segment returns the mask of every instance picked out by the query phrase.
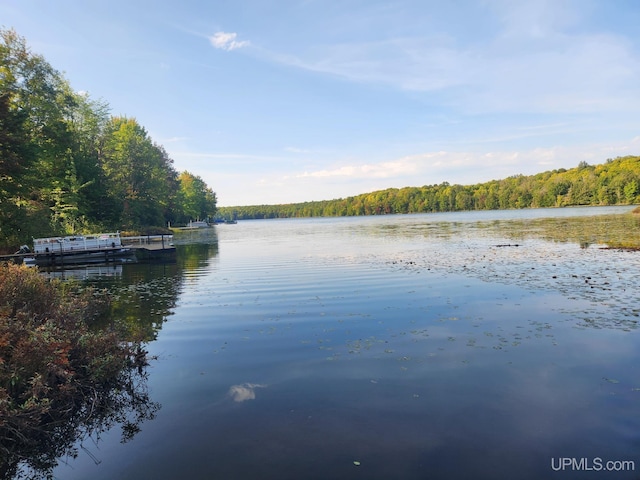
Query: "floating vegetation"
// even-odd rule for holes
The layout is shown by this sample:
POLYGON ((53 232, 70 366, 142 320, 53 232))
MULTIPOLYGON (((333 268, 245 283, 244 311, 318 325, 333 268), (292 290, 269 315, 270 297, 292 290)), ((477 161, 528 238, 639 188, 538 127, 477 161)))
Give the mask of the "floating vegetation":
POLYGON ((640 279, 640 217, 627 214, 501 220, 451 223, 443 230, 436 228, 430 223, 416 223, 395 230, 393 234, 407 244, 407 249, 400 254, 396 252, 389 257, 375 253, 361 260, 380 264, 395 269, 419 272, 438 272, 475 277, 488 282, 516 285, 530 291, 547 291, 559 294, 579 305, 588 305, 590 312, 586 317, 581 310, 575 309, 569 312, 578 325, 596 328, 636 329, 639 314, 630 292, 634 291, 640 279), (446 232, 446 242, 441 242, 442 231, 446 232))

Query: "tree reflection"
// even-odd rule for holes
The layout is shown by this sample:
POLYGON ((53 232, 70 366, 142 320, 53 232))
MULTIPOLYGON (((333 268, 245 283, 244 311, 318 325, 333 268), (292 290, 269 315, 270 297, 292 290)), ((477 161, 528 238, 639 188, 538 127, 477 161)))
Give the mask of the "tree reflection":
POLYGON ((123 441, 130 439, 140 428, 141 422, 154 417, 160 406, 150 400, 147 389, 147 354, 139 341, 134 341, 110 328, 97 328, 96 322, 108 311, 109 297, 94 289, 78 289, 76 284, 48 280, 33 269, 5 264, 0 266, 0 478, 50 478, 59 456, 76 456, 78 447, 86 437, 96 436, 118 424, 122 426, 123 441))
POLYGON ((0 421, 0 476, 3 480, 24 479, 53 478, 52 472, 61 457, 77 457, 80 448, 91 455, 83 446, 83 441, 90 439, 98 439, 100 434, 120 424, 122 443, 129 441, 139 432, 144 421, 153 419, 160 408, 160 404, 152 401, 149 395, 147 384, 148 374, 145 360, 133 358, 119 373, 116 380, 103 385, 99 388, 85 389, 83 398, 77 398, 72 407, 64 411, 55 408, 37 423, 28 414, 0 421))
MULTIPOLYGON (((128 264, 123 267, 121 275, 96 278, 90 283, 93 287, 105 290, 111 296, 109 322, 120 330, 126 338, 147 341, 155 340, 163 325, 172 314, 187 275, 194 271, 205 267, 218 253, 218 243, 214 228, 186 232, 174 238, 177 248, 177 258, 175 262, 128 264)), ((109 326, 103 323, 102 327, 109 326)))

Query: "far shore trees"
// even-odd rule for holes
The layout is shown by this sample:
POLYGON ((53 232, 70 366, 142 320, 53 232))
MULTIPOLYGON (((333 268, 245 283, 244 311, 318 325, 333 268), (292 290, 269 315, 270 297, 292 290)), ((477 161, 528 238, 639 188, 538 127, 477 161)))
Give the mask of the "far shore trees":
POLYGON ((341 199, 307 202, 294 204, 221 207, 217 215, 224 217, 233 213, 239 219, 280 218, 297 217, 374 215, 385 214, 447 212, 453 211, 537 208, 595 205, 630 205, 640 203, 640 156, 627 156, 609 160, 599 165, 589 165, 585 162, 572 169, 559 169, 530 176, 518 175, 474 185, 452 185, 446 182, 418 187, 392 188, 341 199))

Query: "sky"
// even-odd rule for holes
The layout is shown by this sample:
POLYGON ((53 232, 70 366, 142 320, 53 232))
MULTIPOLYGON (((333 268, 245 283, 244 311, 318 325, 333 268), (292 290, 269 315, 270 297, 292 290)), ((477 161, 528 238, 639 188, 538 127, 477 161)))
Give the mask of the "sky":
POLYGON ((111 114, 136 118, 153 140, 165 148, 178 171, 186 170, 201 177, 217 194, 219 206, 273 204, 342 198, 381 189, 449 183, 472 184, 510 176, 605 162, 609 158, 640 153, 640 3, 636 0, 261 0, 172 1, 150 0, 1 0, 0 28, 12 28, 68 80, 75 90, 109 103, 111 114))

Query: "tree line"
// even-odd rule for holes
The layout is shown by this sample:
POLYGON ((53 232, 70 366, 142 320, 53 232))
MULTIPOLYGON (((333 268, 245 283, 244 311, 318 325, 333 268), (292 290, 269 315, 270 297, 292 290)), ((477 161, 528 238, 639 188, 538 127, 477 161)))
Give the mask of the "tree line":
POLYGON ((143 231, 149 227, 184 223, 213 216, 216 210, 216 195, 199 176, 186 171, 178 173, 164 148, 152 140, 145 128, 133 118, 110 115, 108 104, 72 89, 68 81, 41 56, 31 52, 24 39, 11 29, 2 29, 0 33, 0 249, 31 242, 31 237, 108 230, 132 230, 143 231))
POLYGON ((582 162, 575 168, 569 169, 562 168, 529 176, 517 175, 502 179, 471 185, 463 185, 444 183, 417 187, 393 188, 340 199, 280 205, 263 205, 228 207, 220 207, 218 214, 222 217, 235 216, 239 219, 250 219, 331 216, 347 216, 480 210, 536 208, 592 205, 640 204, 640 156, 626 156, 610 159, 599 165, 592 165, 582 162))

